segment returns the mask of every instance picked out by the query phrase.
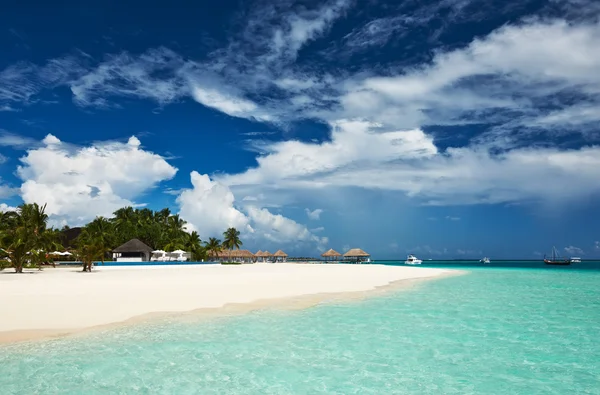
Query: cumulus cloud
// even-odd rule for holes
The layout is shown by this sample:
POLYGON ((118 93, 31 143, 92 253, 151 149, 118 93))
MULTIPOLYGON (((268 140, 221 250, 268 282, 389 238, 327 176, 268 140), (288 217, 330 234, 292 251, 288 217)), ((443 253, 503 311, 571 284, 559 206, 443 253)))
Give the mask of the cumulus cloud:
POLYGON ((581 248, 573 246, 567 246, 569 247, 565 247, 564 249, 568 254, 573 255, 584 255, 585 253, 581 248))
POLYGON ((325 244, 329 241, 327 237, 318 237, 314 235, 304 226, 294 221, 279 214, 274 214, 264 208, 258 208, 250 205, 247 209, 248 216, 252 221, 254 227, 259 231, 261 236, 271 241, 280 243, 297 242, 306 242, 315 243, 320 246, 325 244))
POLYGON ((0 203, 0 212, 15 211, 17 210, 17 207, 10 206, 5 203, 0 203))
MULTIPOLYGON (((314 235, 304 226, 290 219, 279 214, 274 214, 265 208, 261 208, 254 205, 247 205, 242 208, 235 206, 235 196, 228 187, 217 181, 211 180, 209 176, 200 174, 194 171, 191 175, 192 188, 184 190, 177 199, 181 217, 188 221, 194 229, 198 231, 203 238, 212 237, 220 237, 227 227, 234 227, 243 232, 244 237, 260 241, 268 241, 278 243, 298 243, 321 244, 326 242, 328 238, 321 238, 314 235)), ((249 200, 254 204, 255 200, 249 200)))
POLYGON ((229 227, 234 227, 249 234, 255 232, 250 225, 249 220, 241 211, 234 207, 235 197, 228 187, 216 182, 212 181, 209 176, 193 171, 191 175, 192 188, 183 190, 176 200, 180 208, 179 214, 197 230, 203 238, 212 237, 220 237, 225 229, 229 227))
POLYGON ((314 220, 319 220, 321 213, 325 210, 320 209, 316 209, 311 211, 310 209, 306 208, 305 211, 309 219, 314 220))
POLYGON ((22 199, 27 203, 47 204, 47 212, 55 223, 67 223, 73 226, 85 223, 98 215, 108 216, 118 208, 135 204, 136 199, 162 181, 170 179, 175 175, 177 169, 167 163, 163 157, 143 149, 137 137, 131 137, 126 143, 116 142, 100 142, 84 148, 67 144, 52 135, 47 135, 40 147, 28 150, 25 156, 20 159, 22 163, 17 170, 17 174, 23 181, 20 189, 22 199))
POLYGON ((331 141, 318 144, 295 141, 277 142, 264 147, 267 154, 258 158, 258 166, 241 174, 221 176, 219 180, 228 185, 259 185, 263 188, 268 185, 293 189, 308 189, 337 186, 401 191, 428 204, 465 204, 498 203, 528 200, 560 202, 600 193, 600 174, 594 170, 600 166, 600 147, 592 146, 576 150, 561 150, 553 148, 521 148, 494 155, 484 148, 474 147, 452 148, 443 153, 438 151, 431 138, 420 130, 380 132, 376 125, 361 121, 344 121, 333 125, 331 141))
POLYGON ((600 241, 595 241, 594 245, 594 249, 599 250, 600 250, 600 241))

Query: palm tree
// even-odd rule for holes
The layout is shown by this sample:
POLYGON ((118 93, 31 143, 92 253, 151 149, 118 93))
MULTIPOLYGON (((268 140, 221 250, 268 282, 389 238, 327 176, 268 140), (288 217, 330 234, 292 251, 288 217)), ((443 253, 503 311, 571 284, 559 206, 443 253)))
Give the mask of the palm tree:
POLYGON ((117 231, 118 231, 120 238, 119 243, 122 243, 132 238, 135 232, 135 228, 137 224, 137 218, 135 210, 130 206, 116 210, 113 214, 114 215, 113 222, 117 231))
POLYGON ((77 241, 78 247, 76 253, 77 257, 82 261, 84 272, 91 272, 93 261, 103 257, 105 250, 105 246, 101 244, 100 238, 95 236, 88 228, 84 228, 78 237, 77 241))
POLYGON ((209 257, 211 257, 218 258, 218 254, 222 251, 222 246, 220 240, 216 238, 212 237, 210 237, 208 241, 209 242, 205 242, 205 249, 209 257))
POLYGON ((113 244, 114 234, 114 229, 112 223, 107 219, 101 216, 96 218, 85 227, 86 232, 82 238, 82 239, 94 245, 96 249, 101 250, 100 259, 104 264, 105 254, 110 251, 113 244))
POLYGON ((162 223, 166 224, 168 220, 168 219, 171 215, 171 212, 169 208, 164 208, 156 213, 155 215, 157 220, 162 223))
POLYGON ((4 213, 2 216, 2 224, 0 227, 0 248, 2 251, 3 258, 10 262, 17 273, 22 273, 25 265, 29 263, 39 265, 46 260, 48 250, 54 246, 58 246, 57 233, 47 229, 48 216, 45 212, 46 205, 40 206, 36 203, 31 204, 24 204, 19 207, 16 212, 9 214, 4 213))
POLYGON ((235 228, 230 226, 223 234, 224 239, 223 242, 223 246, 229 250, 229 261, 231 257, 231 250, 235 249, 239 249, 243 244, 239 237, 241 233, 235 228))
POLYGON ((202 242, 197 232, 193 231, 192 233, 186 234, 184 244, 184 250, 190 252, 193 260, 198 261, 202 260, 206 254, 205 250, 202 245, 202 242))

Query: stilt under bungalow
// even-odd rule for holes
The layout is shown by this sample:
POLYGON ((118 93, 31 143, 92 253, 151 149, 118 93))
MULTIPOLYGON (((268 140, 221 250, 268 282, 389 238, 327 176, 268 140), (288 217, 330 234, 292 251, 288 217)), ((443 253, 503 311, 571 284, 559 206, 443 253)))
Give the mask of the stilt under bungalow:
POLYGON ((332 249, 330 249, 322 254, 321 253, 321 257, 325 258, 326 261, 332 262, 339 259, 339 258, 343 255, 338 252, 332 249))
POLYGON ((359 248, 354 248, 343 254, 344 258, 351 261, 359 264, 365 261, 368 261, 370 256, 371 255, 359 248))
POLYGON ((275 253, 273 255, 274 259, 275 257, 275 262, 286 262, 287 260, 288 255, 280 249, 275 253))

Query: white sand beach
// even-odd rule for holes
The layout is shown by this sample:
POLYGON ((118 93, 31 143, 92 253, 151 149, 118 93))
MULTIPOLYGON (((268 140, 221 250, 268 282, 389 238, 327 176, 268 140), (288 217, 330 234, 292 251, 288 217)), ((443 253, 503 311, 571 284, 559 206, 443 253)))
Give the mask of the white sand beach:
POLYGON ((437 276, 451 274, 450 270, 441 269, 367 265, 256 264, 252 265, 204 265, 97 267, 92 273, 81 273, 79 267, 50 269, 17 275, 5 270, 0 276, 0 342, 8 342, 76 332, 86 328, 117 323, 153 313, 189 312, 200 309, 215 309, 234 304, 251 304, 264 301, 315 295, 321 295, 326 299, 327 295, 370 291, 403 280, 432 278, 437 276))

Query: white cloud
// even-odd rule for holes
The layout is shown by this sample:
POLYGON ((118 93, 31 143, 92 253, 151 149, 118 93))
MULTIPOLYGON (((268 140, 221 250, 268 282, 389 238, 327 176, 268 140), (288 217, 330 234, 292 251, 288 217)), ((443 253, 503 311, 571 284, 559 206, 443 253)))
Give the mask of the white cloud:
POLYGON ((600 241, 595 241, 594 246, 594 247, 596 250, 600 250, 600 241))
POLYGON ((171 50, 162 48, 152 49, 137 57, 131 55, 126 52, 111 57, 94 69, 69 82, 70 87, 76 103, 85 106, 93 105, 100 106, 108 105, 106 98, 114 95, 131 96, 156 100, 159 104, 167 104, 181 97, 186 91, 181 78, 177 75, 177 71, 183 66, 184 62, 182 58, 171 50), (154 75, 163 74, 160 78, 154 75))
POLYGON ((363 117, 400 128, 414 128, 426 124, 467 124, 475 122, 490 123, 490 111, 494 112, 495 120, 500 126, 495 129, 506 137, 507 128, 524 130, 535 125, 537 131, 546 121, 545 127, 552 129, 551 118, 558 118, 563 123, 576 123, 579 116, 584 113, 588 121, 600 121, 600 114, 590 109, 596 103, 588 97, 600 94, 600 76, 596 71, 600 66, 600 54, 595 50, 600 44, 600 27, 599 23, 572 24, 559 20, 545 22, 533 21, 500 28, 484 38, 476 39, 467 47, 448 52, 438 52, 430 64, 405 70, 398 75, 364 77, 360 75, 349 78, 342 86, 345 92, 340 99, 342 109, 332 114, 323 113, 329 120, 344 117, 363 117), (572 111, 549 115, 544 107, 537 104, 557 100, 554 96, 567 92, 578 92, 585 98, 572 111))
POLYGON ((193 171, 191 175, 192 188, 183 190, 177 200, 180 209, 179 214, 197 230, 203 238, 212 237, 221 237, 222 233, 229 227, 234 227, 241 231, 248 233, 254 232, 246 216, 234 206, 235 197, 229 188, 217 182, 211 181, 208 175, 203 175, 193 171))
POLYGON ((0 203, 0 212, 15 211, 17 210, 17 207, 10 206, 4 203, 0 203))
POLYGON ((417 159, 435 154, 437 150, 430 138, 419 130, 400 132, 391 132, 377 133, 372 131, 377 125, 359 121, 341 121, 333 125, 331 141, 320 144, 305 143, 298 141, 290 141, 278 142, 263 147, 268 154, 257 159, 259 167, 242 174, 222 177, 223 182, 229 185, 264 184, 273 184, 280 181, 284 183, 291 182, 296 185, 309 184, 316 186, 326 185, 319 182, 312 184, 317 175, 326 176, 332 172, 341 169, 354 170, 358 169, 348 167, 359 165, 369 167, 376 163, 391 161, 404 157, 408 159, 417 159))
POLYGON ((0 185, 0 198, 6 198, 14 196, 18 194, 19 190, 18 188, 14 188, 6 185, 0 185))
POLYGON ((250 219, 254 227, 261 236, 271 241, 279 243, 296 242, 306 242, 315 243, 318 245, 325 245, 328 241, 327 237, 318 237, 314 235, 304 226, 294 221, 279 214, 274 214, 263 208, 258 208, 250 205, 246 210, 250 219))
POLYGON ((30 148, 40 143, 38 141, 26 136, 19 135, 0 129, 0 146, 6 146, 18 149, 30 148))
POLYGON ((310 229, 310 232, 314 233, 318 233, 323 231, 326 229, 323 227, 318 227, 310 229))
POLYGON ((295 59, 299 50, 309 41, 311 41, 320 36, 351 4, 351 0, 336 0, 327 2, 320 8, 311 10, 305 9, 296 13, 291 13, 284 16, 281 25, 274 29, 270 42, 268 45, 271 49, 268 58, 280 58, 295 59))
POLYGON ((216 181, 211 180, 208 175, 202 175, 194 171, 191 174, 192 188, 184 190, 176 200, 180 208, 180 215, 194 227, 203 238, 212 237, 220 237, 227 227, 235 227, 243 233, 243 237, 253 239, 257 241, 266 241, 283 244, 288 243, 306 243, 319 245, 327 242, 327 237, 318 237, 313 234, 304 226, 279 214, 273 214, 269 210, 252 205, 239 208, 235 207, 235 196, 228 187, 216 181))
POLYGON ((78 59, 71 55, 58 59, 53 59, 49 61, 43 66, 39 66, 26 62, 21 62, 11 65, 0 71, 0 104, 2 104, 3 111, 19 111, 8 104, 1 103, 3 102, 7 103, 14 102, 27 104, 33 101, 35 96, 43 89, 53 88, 60 85, 82 73, 83 70, 78 59))
POLYGON ((17 174, 23 181, 21 188, 21 198, 27 203, 47 204, 47 212, 55 222, 65 222, 72 226, 83 224, 98 215, 108 216, 117 209, 129 205, 135 205, 134 200, 163 180, 171 179, 177 171, 160 156, 142 149, 139 140, 132 136, 127 143, 113 142, 98 143, 85 147, 72 146, 62 142, 53 135, 47 135, 40 147, 28 150, 25 156, 21 158, 22 165, 18 167, 17 174))
POLYGON ((400 191, 431 205, 497 203, 531 200, 558 202, 573 200, 600 192, 600 175, 595 169, 600 167, 600 147, 592 146, 576 150, 561 150, 553 148, 522 148, 495 155, 485 149, 476 147, 450 148, 444 154, 438 151, 431 138, 419 130, 385 132, 366 122, 344 121, 333 125, 331 142, 319 144, 290 141, 273 143, 264 147, 267 154, 258 158, 258 166, 241 174, 220 176, 219 180, 227 185, 258 186, 263 190, 268 185, 291 189, 309 189, 327 187, 354 187, 400 191))
POLYGON ((569 247, 565 247, 564 249, 568 254, 573 255, 584 255, 585 253, 581 248, 573 246, 567 246, 569 247))
POLYGON ((231 94, 224 91, 223 87, 219 88, 209 88, 203 87, 193 82, 191 89, 193 99, 206 106, 220 111, 230 116, 244 118, 254 118, 263 121, 271 121, 273 118, 265 112, 259 108, 259 106, 253 102, 238 95, 231 94))
POLYGON ((305 211, 309 219, 314 220, 319 220, 321 213, 325 210, 320 209, 316 209, 312 211, 310 209, 306 208, 305 211))

